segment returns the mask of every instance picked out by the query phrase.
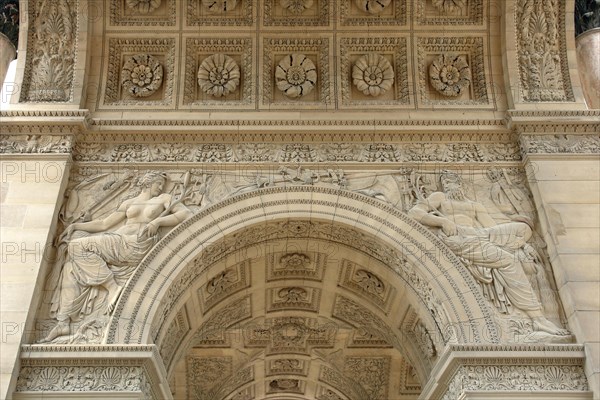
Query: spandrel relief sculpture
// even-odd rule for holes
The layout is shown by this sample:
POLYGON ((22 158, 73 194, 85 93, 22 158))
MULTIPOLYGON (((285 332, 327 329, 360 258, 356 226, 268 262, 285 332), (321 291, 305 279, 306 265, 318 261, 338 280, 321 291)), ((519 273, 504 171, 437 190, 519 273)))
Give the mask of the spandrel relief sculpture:
POLYGON ((99 341, 105 317, 112 313, 125 284, 147 252, 157 243, 162 233, 193 215, 192 210, 184 204, 199 195, 200 184, 191 184, 190 173, 186 174, 172 194, 164 192, 167 181, 167 174, 157 171, 149 171, 141 175, 126 173, 118 179, 106 181, 102 175, 82 182, 77 186, 94 188, 97 181, 103 184, 102 191, 89 190, 87 199, 81 198, 75 189, 63 212, 67 227, 58 238, 58 253, 56 269, 47 284, 53 293, 50 302, 49 317, 58 321, 41 342, 71 343, 76 342, 99 341))
MULTIPOLYGON (((531 319, 531 332, 526 332, 525 324, 514 332, 516 341, 570 341, 570 333, 549 320, 546 316, 538 295, 527 275, 540 273, 544 275, 541 256, 530 243, 534 233, 532 220, 528 217, 514 213, 509 220, 498 224, 490 215, 489 211, 483 204, 467 198, 460 175, 447 172, 441 174, 440 181, 443 190, 434 192, 425 197, 421 195, 415 206, 411 208, 408 214, 424 225, 434 230, 438 236, 461 260, 480 284, 485 296, 492 302, 501 313, 512 315, 516 309, 531 319)), ((499 191, 504 189, 492 186, 492 195, 502 198, 499 191)), ((511 192, 514 202, 516 196, 511 192)), ((509 204, 499 203, 504 206, 509 204)))

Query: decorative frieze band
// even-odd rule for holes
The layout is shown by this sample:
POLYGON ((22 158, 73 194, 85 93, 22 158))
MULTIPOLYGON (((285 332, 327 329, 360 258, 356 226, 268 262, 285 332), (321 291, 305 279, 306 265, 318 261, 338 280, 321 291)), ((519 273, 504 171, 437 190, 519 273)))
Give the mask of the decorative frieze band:
POLYGON ((158 354, 154 345, 126 346, 105 345, 101 346, 23 346, 21 354, 21 366, 15 392, 25 393, 36 392, 114 392, 138 393, 146 399, 160 399, 167 398, 168 394, 163 392, 159 385, 164 372, 161 365, 158 361, 158 354), (118 358, 110 357, 115 354, 119 354, 118 358))
POLYGON ((520 140, 523 154, 600 154, 600 135, 581 135, 559 134, 553 135, 522 135, 520 140))
POLYGON ((29 135, 0 135, 0 154, 67 154, 71 152, 73 143, 73 136, 68 135, 27 134, 29 135))
POLYGON ((233 163, 287 162, 332 163, 355 162, 375 163, 398 162, 434 162, 438 163, 469 162, 514 162, 522 160, 518 146, 514 143, 477 143, 469 142, 447 143, 328 143, 322 144, 295 143, 277 144, 263 143, 231 144, 213 143, 205 144, 175 143, 92 143, 83 142, 75 144, 74 159, 80 162, 176 162, 233 163))
POLYGON ((575 345, 454 345, 448 347, 432 373, 435 378, 429 380, 437 384, 425 387, 422 393, 423 398, 443 400, 452 400, 460 398, 463 393, 471 391, 484 392, 520 392, 557 391, 581 394, 588 393, 588 384, 584 369, 584 357, 583 346, 575 345))

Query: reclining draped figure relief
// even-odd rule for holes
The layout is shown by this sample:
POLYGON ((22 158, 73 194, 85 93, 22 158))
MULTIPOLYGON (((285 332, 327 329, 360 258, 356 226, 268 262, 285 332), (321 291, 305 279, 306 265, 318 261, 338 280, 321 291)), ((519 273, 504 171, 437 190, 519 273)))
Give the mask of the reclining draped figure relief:
POLYGON ((552 279, 552 273, 543 249, 544 243, 533 227, 537 218, 520 169, 495 169, 468 172, 477 178, 466 181, 466 173, 405 168, 399 170, 363 171, 294 166, 271 170, 255 170, 240 178, 239 171, 218 171, 196 170, 173 172, 126 172, 117 177, 110 173, 75 177, 71 184, 62 214, 64 229, 59 237, 56 261, 47 281, 48 295, 38 321, 38 341, 44 343, 96 343, 101 342, 108 319, 113 314, 121 292, 147 253, 168 230, 205 208, 231 197, 262 189, 289 186, 318 187, 352 191, 375 199, 401 210, 432 231, 459 259, 472 275, 496 312, 495 318, 504 335, 502 340, 508 342, 566 342, 572 340, 571 334, 560 326, 563 320, 552 279))

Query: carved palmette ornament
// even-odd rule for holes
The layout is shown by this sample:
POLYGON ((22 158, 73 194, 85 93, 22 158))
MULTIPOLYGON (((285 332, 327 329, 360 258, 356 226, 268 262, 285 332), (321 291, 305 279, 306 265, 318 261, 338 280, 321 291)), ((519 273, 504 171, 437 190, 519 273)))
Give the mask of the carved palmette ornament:
POLYGON ((121 72, 121 82, 124 89, 130 94, 135 97, 146 97, 151 95, 159 89, 162 83, 163 77, 163 68, 160 62, 154 56, 147 54, 140 54, 127 58, 121 72))
POLYGON ((219 53, 210 56, 203 60, 199 68, 198 75, 198 82, 203 92, 216 97, 220 97, 225 96, 233 92, 239 84, 241 75, 239 66, 234 59, 224 54, 219 53))
POLYGON ((202 4, 211 12, 216 13, 223 13, 234 10, 237 4, 237 0, 202 0, 202 4))
POLYGON ((429 69, 430 81, 432 86, 441 94, 448 97, 455 97, 459 95, 470 86, 471 80, 471 71, 465 57, 449 54, 443 54, 433 61, 429 69))
POLYGON ((128 8, 141 14, 147 14, 157 9, 161 4, 161 0, 126 0, 126 5, 127 3, 128 8))
POLYGON ((299 98, 306 95, 312 91, 316 85, 317 79, 317 70, 315 65, 306 55, 295 53, 286 56, 281 59, 276 69, 275 76, 278 89, 288 97, 293 98, 299 98))
POLYGON ((454 15, 460 14, 466 5, 467 0, 432 0, 432 4, 441 12, 454 15))
POLYGON ((355 3, 358 8, 365 12, 376 15, 380 13, 391 4, 391 0, 355 0, 355 3))
POLYGON ((356 61, 353 67, 352 74, 353 84, 365 95, 378 96, 384 93, 391 88, 394 82, 394 71, 389 61, 381 55, 374 53, 370 53, 363 56, 356 61))
POLYGON ((285 9, 291 13, 297 15, 302 14, 306 10, 312 7, 314 0, 280 0, 281 7, 285 9))

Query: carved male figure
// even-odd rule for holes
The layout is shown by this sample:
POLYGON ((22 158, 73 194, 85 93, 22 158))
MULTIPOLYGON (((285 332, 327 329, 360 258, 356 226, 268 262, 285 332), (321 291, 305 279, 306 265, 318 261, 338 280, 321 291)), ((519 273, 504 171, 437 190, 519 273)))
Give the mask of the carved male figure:
POLYGON ((523 263, 531 261, 537 252, 526 242, 532 237, 532 230, 527 222, 513 222, 498 224, 492 219, 483 205, 467 199, 463 190, 460 175, 445 172, 440 179, 444 192, 435 192, 420 201, 409 211, 409 215, 421 223, 436 229, 441 240, 459 257, 465 262, 475 277, 481 282, 493 284, 494 300, 498 303, 502 302, 508 306, 512 305, 525 313, 532 319, 534 331, 542 331, 554 335, 568 335, 569 332, 556 326, 544 316, 542 307, 525 273, 523 263))
POLYGON ((58 320, 58 324, 51 330, 43 342, 47 342, 70 333, 70 322, 80 320, 98 310, 100 306, 105 306, 106 314, 112 312, 125 283, 145 255, 158 240, 157 230, 162 226, 169 227, 178 224, 191 216, 192 212, 179 201, 174 201, 171 195, 162 193, 166 180, 166 175, 157 171, 149 171, 141 179, 139 183, 142 189, 140 194, 121 203, 117 210, 105 218, 81 223, 73 223, 61 234, 60 241, 68 244, 64 265, 51 304, 50 315, 58 320), (99 304, 101 294, 105 294, 106 302, 99 304), (70 239, 74 231, 79 231, 79 237, 70 239), (125 223, 112 232, 108 230, 119 225, 124 221, 125 223), (102 288, 107 292, 101 293, 102 288))

